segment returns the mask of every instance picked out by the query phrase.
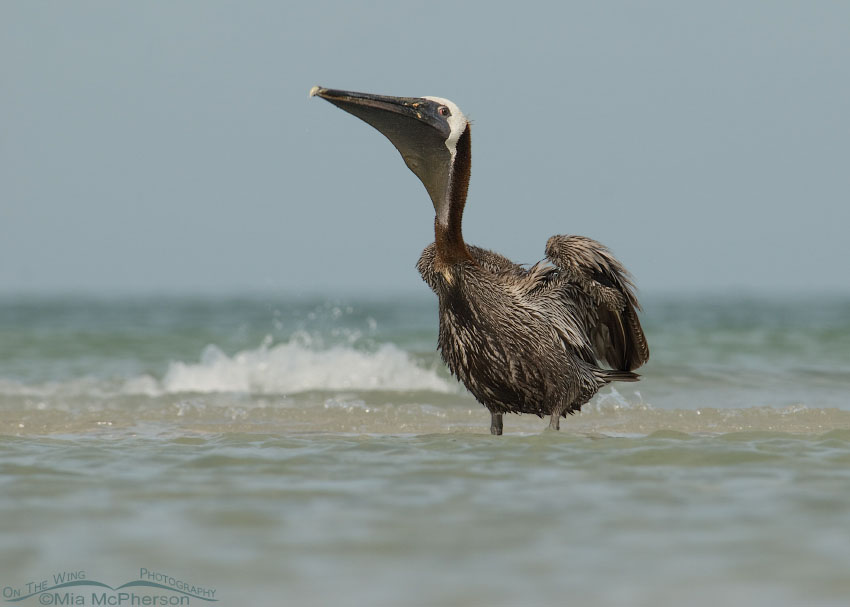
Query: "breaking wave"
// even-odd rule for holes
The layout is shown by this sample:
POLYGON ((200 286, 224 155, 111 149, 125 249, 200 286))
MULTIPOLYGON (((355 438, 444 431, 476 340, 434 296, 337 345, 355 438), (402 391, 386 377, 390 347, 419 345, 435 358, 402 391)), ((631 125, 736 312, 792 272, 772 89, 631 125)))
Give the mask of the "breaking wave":
POLYGON ((385 344, 370 352, 357 350, 347 346, 336 346, 326 350, 313 350, 296 343, 285 343, 272 346, 264 345, 257 349, 242 351, 230 357, 215 346, 207 346, 197 363, 173 362, 160 383, 159 389, 166 393, 195 392, 201 393, 230 392, 261 394, 287 394, 318 390, 374 390, 451 392, 455 388, 437 373, 436 369, 427 369, 417 364, 409 354, 392 344, 385 344))
POLYGON ((80 377, 65 381, 53 381, 35 385, 0 378, 0 394, 35 397, 59 395, 105 397, 119 395, 135 395, 156 396, 185 393, 234 393, 260 395, 293 394, 311 391, 376 391, 457 393, 457 384, 439 371, 436 364, 429 366, 393 344, 384 344, 370 351, 339 345, 322 350, 313 349, 297 342, 274 344, 265 343, 256 349, 245 350, 229 355, 214 345, 206 346, 197 362, 172 361, 161 379, 147 374, 123 380, 80 377))

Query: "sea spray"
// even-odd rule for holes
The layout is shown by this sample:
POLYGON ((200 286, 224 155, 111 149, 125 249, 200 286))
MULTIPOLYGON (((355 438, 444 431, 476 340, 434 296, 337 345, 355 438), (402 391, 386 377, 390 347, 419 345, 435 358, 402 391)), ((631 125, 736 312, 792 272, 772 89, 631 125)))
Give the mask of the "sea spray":
POLYGON ((373 351, 356 350, 350 347, 334 346, 324 350, 315 350, 294 342, 270 346, 265 344, 254 350, 245 350, 229 356, 215 346, 207 346, 198 363, 172 362, 161 384, 165 393, 190 392, 232 392, 262 394, 285 394, 316 390, 423 390, 446 393, 454 389, 451 383, 437 373, 435 369, 425 369, 416 364, 408 354, 393 344, 382 344, 373 351))

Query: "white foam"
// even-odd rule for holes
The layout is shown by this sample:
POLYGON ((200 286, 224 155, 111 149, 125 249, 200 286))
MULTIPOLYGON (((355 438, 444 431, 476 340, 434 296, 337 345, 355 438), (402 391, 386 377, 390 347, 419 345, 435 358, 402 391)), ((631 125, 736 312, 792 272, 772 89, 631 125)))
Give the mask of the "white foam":
MULTIPOLYGON (((386 344, 371 352, 356 350, 350 347, 338 346, 323 350, 313 350, 297 343, 290 342, 270 347, 266 345, 229 356, 215 346, 207 346, 198 363, 173 362, 160 383, 160 390, 165 393, 198 392, 203 393, 226 392, 261 394, 289 394, 314 390, 374 390, 451 392, 456 389, 433 369, 425 369, 416 364, 406 352, 391 344, 386 344)), ((135 387, 146 394, 156 390, 149 383, 138 381, 135 387)))
POLYGON ((191 393, 295 394, 310 391, 428 391, 440 393, 459 393, 459 384, 438 371, 436 367, 427 367, 417 363, 409 353, 392 344, 384 344, 372 350, 360 350, 348 345, 339 345, 323 349, 309 338, 303 337, 290 342, 273 345, 268 340, 257 348, 241 351, 230 356, 215 345, 206 346, 197 362, 172 361, 162 379, 146 374, 122 380, 85 376, 67 380, 30 384, 0 377, 0 396, 14 396, 29 399, 87 396, 98 398, 108 398, 123 395, 141 395, 153 398, 168 394, 191 393))

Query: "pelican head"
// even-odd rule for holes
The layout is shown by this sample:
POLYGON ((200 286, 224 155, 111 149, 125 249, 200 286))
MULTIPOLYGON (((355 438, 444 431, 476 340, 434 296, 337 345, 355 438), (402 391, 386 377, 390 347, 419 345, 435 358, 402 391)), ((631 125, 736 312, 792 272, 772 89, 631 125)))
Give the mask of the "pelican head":
POLYGON ((468 179, 469 147, 469 122, 458 106, 449 100, 437 97, 397 97, 313 87, 310 92, 310 96, 318 96, 368 123, 388 138, 400 153, 409 169, 422 181, 433 203, 438 222, 447 224, 454 191, 461 189, 452 187, 459 154, 459 140, 466 133, 466 151, 464 155, 466 164, 461 196, 465 199, 468 179))

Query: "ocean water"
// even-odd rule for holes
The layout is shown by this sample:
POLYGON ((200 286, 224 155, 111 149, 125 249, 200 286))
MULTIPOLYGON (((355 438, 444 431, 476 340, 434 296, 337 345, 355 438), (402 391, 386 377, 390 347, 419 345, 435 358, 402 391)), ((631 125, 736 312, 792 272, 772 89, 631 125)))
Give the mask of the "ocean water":
POLYGON ((489 436, 489 415, 446 371, 436 352, 436 301, 424 291, 421 297, 375 299, 269 296, 249 298, 190 298, 0 297, 0 600, 2 604, 385 605, 716 605, 850 605, 850 297, 645 297, 643 320, 653 354, 640 383, 610 386, 552 433, 538 417, 506 415, 504 437, 489 436))

